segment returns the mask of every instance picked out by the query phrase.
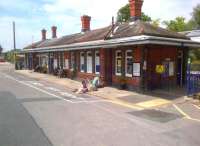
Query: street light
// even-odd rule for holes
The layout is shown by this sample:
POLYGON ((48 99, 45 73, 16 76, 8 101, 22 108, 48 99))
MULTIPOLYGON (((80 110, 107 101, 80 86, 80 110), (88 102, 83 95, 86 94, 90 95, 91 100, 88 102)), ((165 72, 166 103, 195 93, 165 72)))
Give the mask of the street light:
POLYGON ((15 22, 13 20, 13 39, 14 53, 14 61, 15 69, 17 69, 16 58, 16 43, 15 30, 15 22))

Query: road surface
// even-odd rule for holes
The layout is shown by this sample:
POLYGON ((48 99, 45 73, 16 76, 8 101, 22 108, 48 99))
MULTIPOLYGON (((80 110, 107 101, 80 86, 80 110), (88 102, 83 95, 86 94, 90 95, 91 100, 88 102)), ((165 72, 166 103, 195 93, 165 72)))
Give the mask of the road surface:
MULTIPOLYGON (((79 96, 74 95, 62 86, 43 81, 37 80, 15 73, 12 65, 6 64, 0 64, 0 146, 200 146, 200 122, 192 120, 186 119, 182 113, 172 106, 140 111, 113 104, 106 100, 100 99, 95 97, 79 96)), ((196 112, 200 112, 200 110, 196 109, 196 112)))

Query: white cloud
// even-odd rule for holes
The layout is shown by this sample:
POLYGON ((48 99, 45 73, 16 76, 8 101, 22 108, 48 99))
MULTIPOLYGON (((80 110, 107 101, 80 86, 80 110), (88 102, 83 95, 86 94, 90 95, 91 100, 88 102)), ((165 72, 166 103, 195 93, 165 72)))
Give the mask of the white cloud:
POLYGON ((84 14, 90 15, 92 18, 92 20, 97 22, 99 23, 93 23, 96 25, 93 25, 94 28, 102 26, 109 25, 111 21, 112 16, 116 16, 116 14, 119 8, 124 5, 129 1, 125 0, 121 0, 119 1, 113 0, 100 0, 102 1, 96 0, 98 1, 90 0, 84 0, 84 2, 81 0, 58 0, 53 3, 51 3, 44 5, 44 9, 49 15, 53 15, 62 13, 69 13, 70 16, 70 11, 72 11, 78 21, 80 21, 80 16, 84 14))

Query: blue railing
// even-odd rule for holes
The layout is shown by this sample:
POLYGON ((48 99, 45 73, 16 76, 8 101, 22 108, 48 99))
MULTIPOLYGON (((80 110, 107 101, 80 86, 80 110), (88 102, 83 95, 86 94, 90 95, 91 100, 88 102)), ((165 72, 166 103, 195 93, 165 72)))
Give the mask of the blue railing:
POLYGON ((189 96, 197 93, 200 92, 200 71, 191 71, 191 65, 188 65, 187 78, 187 93, 189 96))

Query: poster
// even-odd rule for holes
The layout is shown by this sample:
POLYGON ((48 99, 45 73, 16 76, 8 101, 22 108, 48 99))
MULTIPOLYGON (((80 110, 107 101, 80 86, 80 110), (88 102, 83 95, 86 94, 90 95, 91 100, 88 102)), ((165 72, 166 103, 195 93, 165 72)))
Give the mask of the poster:
POLYGON ((58 64, 57 63, 57 59, 54 59, 54 69, 56 69, 58 64))
POLYGON ((133 63, 133 76, 140 76, 140 63, 133 63))
POLYGON ((161 74, 163 74, 165 71, 165 66, 163 65, 156 65, 156 73, 161 74))
POLYGON ((169 76, 174 76, 174 63, 175 62, 171 61, 169 63, 169 76))

